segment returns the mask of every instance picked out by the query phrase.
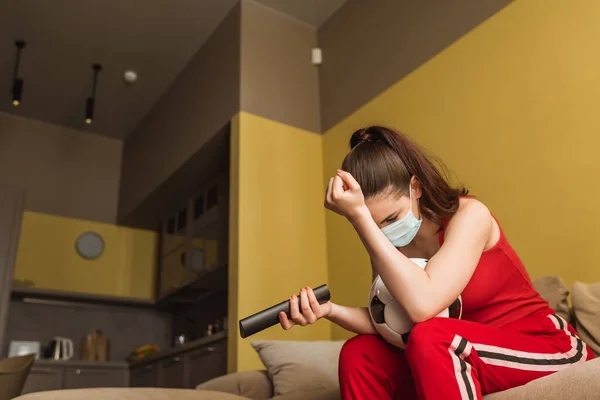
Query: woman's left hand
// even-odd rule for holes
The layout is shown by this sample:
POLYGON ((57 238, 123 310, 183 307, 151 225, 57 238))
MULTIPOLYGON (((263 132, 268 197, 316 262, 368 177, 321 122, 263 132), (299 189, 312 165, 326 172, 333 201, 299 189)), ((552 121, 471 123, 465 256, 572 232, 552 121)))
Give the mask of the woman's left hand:
POLYGON ((365 199, 359 184, 350 173, 338 169, 336 177, 330 178, 326 195, 325 203, 325 207, 351 220, 358 217, 366 210, 365 199))

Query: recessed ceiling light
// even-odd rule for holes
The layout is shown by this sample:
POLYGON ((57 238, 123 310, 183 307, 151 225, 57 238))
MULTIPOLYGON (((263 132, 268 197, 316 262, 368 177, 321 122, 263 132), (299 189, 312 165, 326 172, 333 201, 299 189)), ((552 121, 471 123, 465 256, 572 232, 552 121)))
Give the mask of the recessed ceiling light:
POLYGON ((126 70, 124 73, 123 77, 126 82, 130 84, 136 82, 138 77, 137 72, 136 72, 132 70, 126 70))

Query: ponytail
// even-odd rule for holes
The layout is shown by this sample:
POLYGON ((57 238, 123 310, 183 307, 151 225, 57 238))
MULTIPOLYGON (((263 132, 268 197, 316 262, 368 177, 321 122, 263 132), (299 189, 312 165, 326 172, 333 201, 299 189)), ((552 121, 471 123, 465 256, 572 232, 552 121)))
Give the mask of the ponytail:
POLYGON ((391 189, 398 194, 408 194, 411 176, 415 177, 420 183, 422 194, 419 204, 421 214, 442 228, 444 219, 449 218, 458 210, 460 196, 467 195, 468 191, 465 187, 457 188, 451 187, 447 179, 447 170, 440 160, 431 158, 407 135, 396 132, 389 128, 378 126, 371 126, 354 132, 350 140, 350 152, 343 161, 342 169, 351 173, 361 186, 365 198, 373 197, 384 194, 391 189))

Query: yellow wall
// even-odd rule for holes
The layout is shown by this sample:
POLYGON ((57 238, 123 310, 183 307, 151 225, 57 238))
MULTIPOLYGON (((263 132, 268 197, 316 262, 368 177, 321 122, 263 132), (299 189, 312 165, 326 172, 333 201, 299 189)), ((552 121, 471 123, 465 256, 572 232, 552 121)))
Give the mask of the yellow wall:
POLYGON ((145 299, 152 299, 153 295, 156 266, 157 236, 156 232, 138 230, 106 224, 26 211, 23 216, 14 276, 16 280, 31 280, 35 288, 39 288, 145 299), (78 235, 85 231, 97 231, 105 240, 105 250, 102 256, 95 260, 85 260, 76 253, 75 242, 78 235))
POLYGON ((327 271, 325 225, 325 211, 323 204, 324 188, 321 181, 323 171, 322 158, 322 136, 248 113, 242 112, 233 120, 232 129, 231 218, 230 265, 231 275, 230 292, 235 305, 230 304, 231 340, 238 341, 229 347, 236 355, 230 359, 230 370, 246 370, 264 367, 249 342, 254 339, 321 340, 330 339, 330 325, 328 321, 321 321, 313 326, 284 331, 279 325, 242 340, 237 327, 238 320, 286 299, 305 285, 317 286, 327 282, 327 271))
MULTIPOLYGON (((327 132, 324 138, 324 179, 328 178, 340 164, 348 148, 348 140, 352 131, 361 126, 374 123, 391 125, 411 135, 444 161, 454 172, 494 213, 533 277, 558 274, 570 285, 575 280, 600 281, 600 270, 594 266, 597 244, 597 222, 600 218, 600 187, 596 183, 600 168, 597 152, 600 147, 600 54, 597 40, 600 35, 600 2, 593 0, 573 2, 560 0, 536 1, 519 0, 513 3, 327 132)), ((336 301, 365 305, 370 278, 368 259, 351 227, 343 218, 327 213, 327 228, 330 282, 336 301)), ((332 339, 348 337, 347 333, 333 327, 332 339)))

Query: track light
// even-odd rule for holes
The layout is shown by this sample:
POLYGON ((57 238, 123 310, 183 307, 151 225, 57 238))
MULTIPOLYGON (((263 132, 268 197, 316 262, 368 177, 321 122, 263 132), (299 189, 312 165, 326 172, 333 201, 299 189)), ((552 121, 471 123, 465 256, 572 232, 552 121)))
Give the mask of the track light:
POLYGON ((23 88, 24 80, 18 76, 21 54, 26 45, 26 42, 22 40, 15 41, 16 51, 16 57, 13 76, 13 81, 11 90, 12 96, 12 102, 13 106, 17 107, 21 104, 23 88))
POLYGON ((95 104, 96 92, 98 77, 99 72, 102 70, 102 66, 99 64, 93 64, 92 68, 94 72, 93 85, 92 92, 92 96, 86 99, 85 123, 89 125, 92 124, 94 116, 95 104))

